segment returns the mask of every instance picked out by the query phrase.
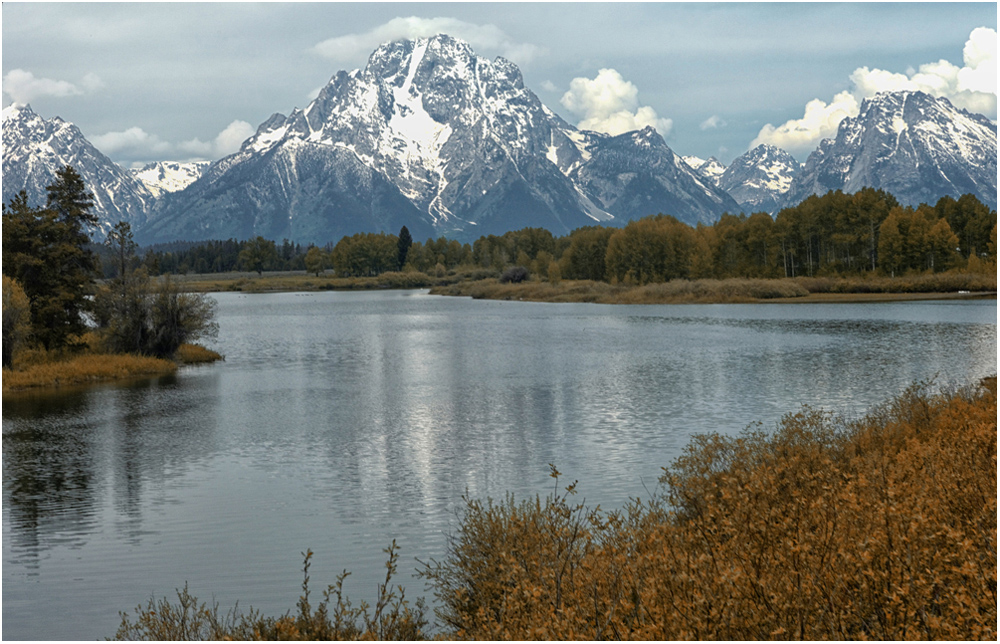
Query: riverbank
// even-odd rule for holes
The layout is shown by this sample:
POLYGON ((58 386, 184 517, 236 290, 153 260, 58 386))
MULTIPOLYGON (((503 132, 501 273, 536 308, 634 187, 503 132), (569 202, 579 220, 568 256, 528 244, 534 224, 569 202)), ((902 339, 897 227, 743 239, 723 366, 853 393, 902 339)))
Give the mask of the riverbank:
POLYGON ((606 304, 691 304, 785 302, 811 303, 824 302, 875 302, 938 299, 996 299, 996 276, 956 274, 952 276, 929 276, 859 280, 824 278, 771 279, 680 280, 642 286, 614 285, 603 282, 563 280, 557 284, 533 281, 511 284, 500 284, 496 279, 465 282, 431 288, 431 294, 489 299, 546 302, 588 302, 606 304))
POLYGON ((15 361, 14 369, 4 368, 2 372, 2 390, 4 395, 33 390, 103 383, 145 377, 154 377, 172 374, 182 365, 203 364, 225 359, 222 355, 199 345, 185 344, 180 347, 172 360, 127 354, 88 353, 81 355, 48 357, 43 355, 15 361))
POLYGON ((406 289, 430 289, 430 294, 485 299, 548 302, 586 302, 608 304, 736 303, 785 302, 874 302, 937 299, 996 299, 996 275, 956 273, 899 277, 847 278, 734 279, 675 280, 664 283, 635 286, 585 280, 563 280, 557 283, 533 279, 518 283, 501 284, 492 270, 465 268, 434 276, 419 272, 391 272, 372 277, 340 278, 323 274, 319 276, 298 271, 258 274, 254 273, 195 274, 171 277, 182 290, 201 293, 234 291, 250 293, 406 289))

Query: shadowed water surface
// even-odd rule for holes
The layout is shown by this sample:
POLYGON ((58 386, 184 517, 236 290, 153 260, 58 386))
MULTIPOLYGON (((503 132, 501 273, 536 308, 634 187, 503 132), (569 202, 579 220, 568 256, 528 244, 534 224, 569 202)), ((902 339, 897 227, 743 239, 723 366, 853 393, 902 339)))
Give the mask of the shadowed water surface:
POLYGON ((655 488, 658 476, 696 432, 736 433, 755 420, 769 426, 804 403, 855 416, 917 380, 933 378, 939 387, 959 386, 996 372, 996 301, 839 304, 615 306, 476 301, 399 292, 218 295, 220 332, 217 347, 227 361, 153 381, 3 400, 3 637, 7 639, 94 639, 114 634, 119 612, 185 585, 201 599, 254 607, 274 615, 295 607, 301 583, 301 551, 315 550, 311 578, 318 591, 345 568, 354 571, 345 588, 355 602, 372 598, 384 571, 382 550, 394 537, 403 549, 399 578, 413 597, 424 594, 421 582, 410 577, 417 558, 440 557, 465 491, 474 496, 533 495, 551 490, 547 464, 554 462, 590 505, 611 508, 655 488))

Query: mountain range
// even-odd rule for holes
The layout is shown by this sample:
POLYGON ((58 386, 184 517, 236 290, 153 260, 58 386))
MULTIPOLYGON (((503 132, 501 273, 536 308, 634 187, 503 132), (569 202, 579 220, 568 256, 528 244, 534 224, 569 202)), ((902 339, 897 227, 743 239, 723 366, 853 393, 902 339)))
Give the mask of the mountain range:
POLYGON ((835 139, 825 140, 803 165, 775 146, 759 145, 725 167, 715 159, 677 156, 652 127, 614 136, 575 128, 545 106, 525 84, 518 68, 504 58, 479 58, 468 44, 441 34, 433 38, 390 42, 373 51, 364 70, 337 73, 306 108, 269 117, 236 153, 211 163, 158 163, 128 172, 99 152, 74 125, 59 118, 43 119, 26 106, 12 105, 3 110, 3 201, 22 189, 40 203, 57 167, 73 165, 93 192, 103 231, 118 220, 128 220, 142 243, 253 237, 323 243, 359 232, 395 232, 405 224, 416 239, 442 235, 465 241, 530 226, 546 228, 558 235, 592 224, 619 226, 652 213, 667 213, 689 224, 712 224, 724 212, 776 212, 813 194, 834 190, 853 192, 865 186, 887 189, 902 203, 914 205, 970 192, 996 209, 996 125, 984 117, 954 108, 948 101, 918 92, 885 93, 864 101, 858 116, 843 120, 835 139))

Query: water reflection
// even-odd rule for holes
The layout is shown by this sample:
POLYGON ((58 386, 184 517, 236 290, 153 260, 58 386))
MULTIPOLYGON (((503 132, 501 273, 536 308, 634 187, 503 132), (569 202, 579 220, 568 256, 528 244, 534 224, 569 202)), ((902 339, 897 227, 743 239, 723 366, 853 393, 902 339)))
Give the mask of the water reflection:
POLYGON ((617 307, 504 303, 383 293, 329 293, 310 296, 220 294, 220 347, 226 362, 157 381, 3 402, 4 636, 84 638, 108 636, 117 624, 117 611, 188 582, 199 594, 279 613, 293 605, 300 582, 298 552, 314 549, 314 577, 324 583, 347 566, 362 597, 384 572, 380 549, 397 537, 407 558, 440 556, 462 494, 499 498, 509 491, 521 498, 552 489, 546 464, 555 462, 591 504, 613 507, 654 487, 658 476, 696 432, 736 433, 754 419, 768 426, 803 403, 855 414, 917 380, 937 376, 941 385, 965 383, 996 370, 996 302, 969 305, 617 307), (66 626, 29 621, 21 612, 44 601, 68 615, 66 626))
MULTIPOLYGON (((197 435, 205 436, 205 421, 190 422, 205 409, 180 384, 184 380, 169 376, 117 385, 52 393, 14 395, 4 400, 3 453, 4 532, 18 563, 36 561, 44 550, 58 546, 84 547, 91 535, 101 530, 105 487, 109 486, 114 518, 120 536, 133 545, 138 543, 143 515, 143 489, 147 481, 163 479, 169 462, 185 461, 202 451, 197 435)), ((198 379, 198 393, 204 396, 212 379, 198 379)))

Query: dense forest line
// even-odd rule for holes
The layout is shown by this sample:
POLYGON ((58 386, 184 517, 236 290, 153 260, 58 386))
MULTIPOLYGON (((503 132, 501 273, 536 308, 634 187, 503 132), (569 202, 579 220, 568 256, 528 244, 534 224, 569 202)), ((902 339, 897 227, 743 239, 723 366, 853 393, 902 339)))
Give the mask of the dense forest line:
POLYGON ((184 588, 175 601, 153 599, 122 619, 116 640, 271 640, 388 639, 551 640, 997 640, 996 442, 997 436, 996 377, 955 393, 934 394, 927 385, 916 385, 858 420, 844 420, 810 409, 786 415, 771 432, 752 425, 739 436, 697 435, 676 462, 665 468, 655 493, 613 512, 576 502, 577 482, 562 488, 554 466, 555 488, 546 498, 490 500, 468 498, 443 558, 419 563, 417 572, 437 598, 435 633, 422 601, 411 602, 393 580, 400 558, 395 541, 388 549, 387 575, 373 602, 353 605, 345 593, 345 571, 318 601, 310 596, 310 553, 305 553, 303 592, 296 609, 275 618, 201 603, 184 588))
POLYGON ((303 247, 288 240, 277 243, 263 238, 163 245, 146 250, 143 261, 149 273, 218 273, 236 271, 306 271, 317 274, 332 268, 337 277, 366 277, 392 271, 414 271, 438 275, 461 266, 492 270, 497 275, 512 267, 522 267, 539 278, 576 279, 640 285, 679 279, 765 278, 876 275, 896 276, 964 269, 979 273, 996 260, 996 214, 972 195, 942 198, 934 205, 902 206, 886 191, 866 188, 852 195, 837 191, 810 198, 771 217, 766 213, 724 215, 713 225, 692 227, 668 215, 653 215, 618 228, 599 226, 582 227, 560 238, 539 227, 482 237, 468 245, 444 238, 412 241, 405 227, 396 235, 385 233, 360 233, 322 247, 303 247))

